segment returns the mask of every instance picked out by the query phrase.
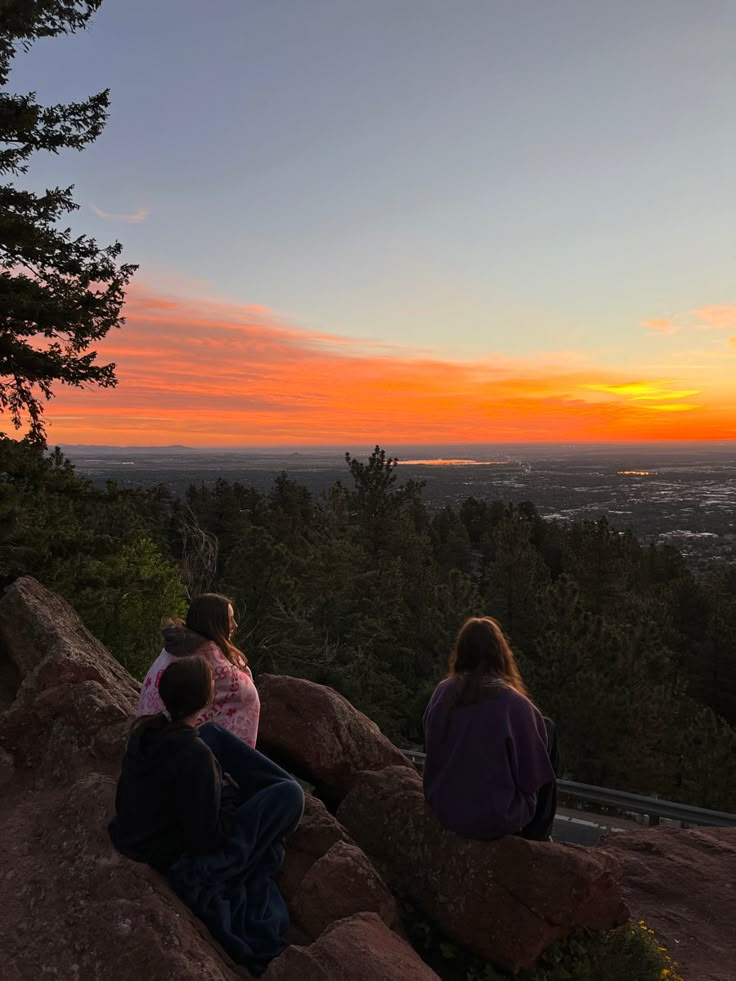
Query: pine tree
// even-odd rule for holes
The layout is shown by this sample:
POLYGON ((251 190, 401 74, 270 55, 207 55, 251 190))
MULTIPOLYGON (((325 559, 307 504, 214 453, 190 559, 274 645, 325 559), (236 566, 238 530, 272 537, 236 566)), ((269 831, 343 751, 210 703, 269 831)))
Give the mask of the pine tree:
MULTIPOLYGON (((127 285, 136 267, 117 263, 123 247, 118 242, 103 248, 86 235, 74 237, 70 229, 57 224, 75 208, 71 187, 47 189, 39 194, 8 183, 0 185, 0 411, 9 413, 13 425, 20 429, 27 414, 30 440, 44 446, 43 402, 51 397, 57 382, 78 387, 90 383, 105 387, 115 385, 114 364, 99 364, 91 345, 124 322, 121 313, 127 285)), ((110 97, 106 90, 82 102, 41 106, 33 94, 16 94, 6 90, 13 58, 38 38, 57 36, 83 29, 102 0, 2 0, 0 26, 0 164, 0 174, 18 177, 27 171, 29 158, 38 151, 57 153, 65 149, 81 150, 100 136, 106 121, 110 97)))

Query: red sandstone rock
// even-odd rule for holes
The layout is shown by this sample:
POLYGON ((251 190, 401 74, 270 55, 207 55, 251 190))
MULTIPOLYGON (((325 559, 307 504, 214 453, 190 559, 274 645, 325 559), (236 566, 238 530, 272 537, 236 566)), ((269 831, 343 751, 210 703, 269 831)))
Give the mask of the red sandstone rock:
POLYGON ((258 685, 261 701, 261 716, 258 747, 283 760, 297 772, 318 785, 322 796, 337 802, 344 796, 360 771, 380 770, 388 766, 402 766, 413 772, 417 772, 405 756, 384 736, 376 725, 334 690, 302 679, 264 674, 259 679, 258 685))
POLYGON ((288 839, 286 856, 279 878, 279 884, 287 903, 291 903, 304 877, 312 866, 338 842, 352 843, 352 839, 333 815, 329 813, 322 802, 310 794, 306 794, 304 814, 298 827, 288 839))
POLYGON ((680 967, 683 977, 690 981, 727 981, 736 975, 736 828, 705 828, 689 830, 654 828, 635 832, 611 834, 604 841, 601 849, 616 859, 623 868, 624 895, 635 917, 645 919, 680 967))
POLYGON ((3 847, 0 851, 0 879, 3 883, 3 906, 0 939, 2 978, 32 981, 45 977, 82 981, 101 978, 117 981, 229 981, 251 976, 231 963, 213 942, 204 928, 171 892, 164 879, 145 866, 125 860, 113 850, 105 829, 112 812, 115 782, 109 777, 92 773, 79 778, 70 788, 58 786, 28 795, 22 785, 0 803, 0 824, 3 828, 3 847))
POLYGON ((376 914, 360 914, 337 922, 327 929, 311 947, 290 947, 270 965, 263 981, 347 981, 439 981, 438 977, 418 956, 410 946, 389 929, 376 914))
POLYGON ((627 911, 620 889, 617 863, 607 855, 577 846, 531 842, 513 836, 494 842, 467 841, 443 829, 425 805, 420 777, 402 768, 388 768, 376 773, 363 773, 338 810, 338 818, 369 857, 391 876, 391 885, 401 888, 446 935, 501 967, 513 970, 532 966, 546 947, 579 927, 606 929, 626 921, 627 911))
MULTIPOLYGON (((113 850, 105 829, 112 814, 115 780, 137 693, 136 683, 85 629, 67 603, 28 578, 12 585, 0 601, 0 708, 10 706, 0 716, 0 825, 3 829, 3 847, 0 851, 0 880, 3 884, 3 914, 0 918, 0 975, 3 981, 34 981, 47 976, 79 981, 170 981, 233 981, 251 976, 231 962, 202 925, 173 894, 162 877, 150 869, 122 858, 113 850)), ((363 885, 380 879, 343 829, 318 800, 310 798, 304 823, 289 840, 284 878, 289 885, 287 898, 297 892, 312 866, 336 843, 350 849, 351 869, 361 871, 363 885)), ((398 962, 423 967, 412 951, 382 925, 340 935, 338 947, 348 977, 358 977, 351 968, 364 958, 361 935, 385 946, 371 955, 379 978, 383 959, 394 960, 394 944, 401 952, 398 962)), ((379 908, 390 918, 390 897, 363 889, 351 904, 379 908)), ((343 899, 332 894, 329 880, 306 885, 328 906, 344 911, 343 899)), ((334 939, 311 955, 311 948, 299 948, 314 964, 329 964, 334 939)), ((280 981, 302 981, 298 961, 280 966, 280 981)), ((333 858, 322 866, 337 873, 334 889, 346 889, 342 863, 333 858)), ((296 926, 293 935, 308 942, 310 937, 296 926)), ((407 978, 432 978, 430 973, 406 973, 407 978)), ((316 911, 306 912, 311 924, 316 911)))
POLYGON ((293 915, 297 923, 311 938, 316 939, 332 923, 361 912, 376 912, 389 928, 401 932, 401 917, 396 901, 375 869, 364 854, 356 845, 340 841, 334 844, 323 857, 317 860, 306 874, 291 905, 293 915))
POLYGON ((17 691, 6 690, 14 669, 17 684, 32 673, 47 658, 62 655, 64 663, 75 666, 75 677, 99 682, 109 689, 114 687, 134 705, 137 698, 138 687, 128 673, 86 628, 70 605, 58 595, 49 591, 31 577, 21 577, 8 587, 0 600, 0 649, 3 653, 3 669, 0 673, 6 682, 5 700, 12 701, 17 691))
MULTIPOLYGON (((249 975, 231 962, 157 874, 114 853, 106 833, 120 757, 137 691, 134 681, 85 629, 69 606, 29 578, 13 584, 0 601, 0 706, 11 704, 0 716, 0 826, 3 830, 0 870, 4 902, 0 926, 0 971, 3 981, 34 981, 47 976, 82 981, 169 981, 232 981, 249 975)), ((442 831, 425 811, 417 772, 369 721, 335 693, 296 679, 266 679, 263 718, 271 743, 340 798, 357 777, 353 768, 377 769, 399 762, 379 773, 364 773, 339 812, 350 823, 347 830, 313 799, 304 824, 289 841, 283 882, 292 906, 298 902, 315 933, 326 919, 368 904, 394 923, 394 916, 374 870, 350 838, 350 834, 408 890, 420 907, 447 932, 478 950, 507 953, 507 961, 523 963, 518 950, 535 951, 569 930, 571 921, 602 927, 610 922, 612 861, 603 854, 512 840, 494 845, 464 842, 442 831), (308 897, 324 904, 325 912, 312 908, 308 897)), ((329 927, 311 947, 291 947, 268 971, 269 981, 393 981, 428 981, 436 976, 375 913, 355 916, 329 927)))
POLYGON ((117 767, 137 695, 137 686, 128 673, 85 628, 69 604, 27 576, 12 583, 0 600, 0 675, 7 684, 2 697, 11 706, 0 717, 0 748, 11 755, 17 770, 33 769, 42 780, 70 779, 74 773, 89 765, 89 758, 97 756, 117 767), (12 677, 15 690, 6 687, 12 677))

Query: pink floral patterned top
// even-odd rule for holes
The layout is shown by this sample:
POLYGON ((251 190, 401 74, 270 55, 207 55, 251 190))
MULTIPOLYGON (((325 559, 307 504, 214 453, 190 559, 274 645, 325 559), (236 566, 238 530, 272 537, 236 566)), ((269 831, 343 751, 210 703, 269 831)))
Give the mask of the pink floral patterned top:
MULTIPOLYGON (((218 723, 253 747, 256 743, 260 711, 260 700, 249 667, 240 668, 230 662, 215 643, 209 641, 196 652, 210 662, 215 679, 215 701, 203 711, 197 720, 198 726, 208 722, 218 723)), ((137 716, 159 713, 164 707, 158 692, 159 681, 164 671, 176 658, 164 649, 151 666, 142 685, 137 708, 137 716)))

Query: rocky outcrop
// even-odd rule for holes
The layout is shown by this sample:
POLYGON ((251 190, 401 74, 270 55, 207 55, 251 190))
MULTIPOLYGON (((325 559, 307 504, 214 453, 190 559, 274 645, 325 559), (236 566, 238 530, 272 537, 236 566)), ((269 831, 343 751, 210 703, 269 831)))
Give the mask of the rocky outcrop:
MULTIPOLYGON (((3 830, 0 869, 4 900, 0 929, 0 971, 3 981, 35 981, 44 976, 77 981, 170 981, 233 981, 251 976, 232 962, 158 874, 115 853, 105 830, 113 811, 115 782, 137 695, 137 684, 89 633, 68 604, 27 577, 11 585, 0 600, 0 678, 6 710, 0 714, 0 823, 3 830)), ((281 881, 295 921, 293 935, 306 945, 291 948, 271 966, 278 981, 397 978, 428 980, 436 977, 390 926, 398 926, 396 903, 370 862, 321 802, 309 796, 304 820, 288 844, 281 881), (356 915, 332 928, 333 920, 368 910, 367 920, 356 915)))
POLYGON ((5 699, 12 702, 22 681, 34 672, 44 662, 55 661, 58 657, 76 677, 100 682, 107 688, 126 695, 132 701, 137 700, 137 685, 125 670, 86 628, 70 605, 57 595, 46 589, 31 577, 21 577, 7 588, 0 602, 0 659, 3 663, 3 674, 7 679, 13 674, 16 682, 14 690, 7 686, 3 692, 5 699))
POLYGON ((45 782, 64 779, 69 780, 95 760, 99 764, 118 765, 137 698, 137 685, 126 671, 86 629, 69 604, 27 576, 14 582, 0 600, 0 676, 16 678, 15 691, 4 689, 11 706, 0 716, 0 748, 21 772, 31 771, 35 779, 45 782))
MULTIPOLYGON (((389 888, 395 883, 446 934, 504 966, 529 965, 546 946, 578 925, 606 927, 624 915, 613 872, 615 862, 604 853, 511 840, 489 844, 466 842, 441 830, 425 808, 419 778, 412 766, 373 724, 332 690, 294 679, 270 677, 263 682, 263 745, 320 787, 329 802, 343 801, 336 819, 318 799, 309 796, 304 820, 289 842, 281 882, 294 922, 291 947, 268 968, 268 981, 372 981, 398 979, 425 981, 436 977, 403 939, 398 908, 389 888)), ((0 715, 0 825, 3 829, 0 875, 7 896, 0 921, 0 959, 3 981, 36 981, 45 976, 85 981, 102 978, 112 981, 229 981, 250 976, 227 957, 156 872, 118 856, 104 830, 113 810, 114 787, 137 693, 136 683, 82 625, 69 605, 30 579, 20 579, 0 599, 0 683, 7 708, 0 715)))
POLYGON ((115 783, 111 777, 92 773, 78 778, 71 786, 46 787, 35 793, 20 792, 0 802, 0 824, 3 829, 3 847, 0 851, 0 879, 3 883, 3 907, 0 928, 0 974, 4 981, 35 981, 44 977, 84 981, 101 978, 113 981, 233 981, 250 976, 227 960, 191 913, 179 903, 162 878, 144 866, 127 861, 114 852, 107 837, 106 824, 113 806, 115 783))
POLYGON ((409 945, 392 932, 377 915, 368 913, 341 920, 329 927, 314 944, 307 948, 292 946, 273 963, 264 977, 264 981, 365 981, 439 981, 438 977, 418 956, 409 945))
POLYGON ((306 794, 305 809, 301 823, 289 840, 286 858, 280 874, 280 886, 289 906, 292 919, 292 937, 302 942, 316 939, 327 926, 336 921, 360 912, 376 912, 391 929, 401 931, 401 921, 397 903, 378 873, 362 851, 355 844, 337 820, 316 797, 306 794))
POLYGON ((707 828, 688 830, 654 828, 635 832, 613 834, 604 839, 601 850, 614 857, 622 866, 625 896, 634 917, 647 921, 680 967, 680 972, 687 981, 725 981, 736 974, 736 828, 707 828))
POLYGON ((467 841, 441 828, 425 804, 420 778, 394 766, 377 773, 364 773, 338 809, 338 818, 362 849, 390 875, 390 884, 399 888, 448 936, 497 965, 514 971, 533 965, 541 953, 556 940, 581 927, 606 929, 626 921, 627 913, 617 875, 617 865, 609 856, 576 846, 534 842, 512 837, 492 842, 467 841))
POLYGON ((250 976, 235 965, 212 942, 208 932, 171 892, 164 879, 149 869, 120 857, 112 848, 105 828, 113 812, 115 781, 137 694, 136 683, 86 629, 69 605, 28 577, 12 583, 0 600, 0 675, 18 680, 13 702, 0 716, 0 764, 3 786, 0 804, 3 847, 0 851, 0 881, 4 882, 0 942, 3 981, 35 981, 43 976, 85 981, 102 977, 117 981, 163 981, 175 976, 183 981, 232 981, 250 976))
POLYGON ((291 903, 304 877, 317 860, 327 853, 332 846, 339 842, 353 843, 347 832, 319 799, 310 794, 306 794, 304 814, 298 827, 290 838, 286 857, 280 873, 279 883, 287 903, 291 903))
POLYGON ((351 787, 358 772, 380 770, 388 766, 401 766, 414 772, 412 764, 381 732, 377 726, 334 690, 302 679, 263 674, 258 683, 261 705, 261 718, 258 747, 269 754, 288 763, 296 773, 315 783, 324 799, 337 804, 351 787))
POLYGON ((397 903, 381 877, 360 848, 348 842, 341 841, 336 843, 320 858, 316 861, 304 877, 296 894, 291 910, 296 922, 312 939, 316 939, 332 923, 361 912, 376 912, 389 929, 401 932, 401 918, 397 903))

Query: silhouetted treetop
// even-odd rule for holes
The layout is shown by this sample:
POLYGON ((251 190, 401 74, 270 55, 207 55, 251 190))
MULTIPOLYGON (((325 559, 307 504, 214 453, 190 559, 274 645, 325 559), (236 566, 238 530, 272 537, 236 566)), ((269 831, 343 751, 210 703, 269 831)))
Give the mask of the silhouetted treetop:
MULTIPOLYGON (((28 416, 30 440, 44 445, 43 402, 52 396, 56 382, 76 386, 90 383, 104 387, 115 385, 114 364, 99 364, 91 345, 124 322, 121 316, 126 287, 136 267, 118 262, 122 247, 119 242, 100 248, 92 237, 72 235, 71 229, 59 224, 65 216, 78 208, 72 197, 72 187, 47 189, 39 194, 7 182, 0 186, 0 410, 8 413, 17 429, 28 416)), ((101 135, 107 118, 109 95, 106 90, 80 102, 42 107, 33 93, 19 94, 4 90, 0 92, 0 174, 17 176, 26 172, 29 158, 37 151, 57 153, 65 149, 82 149, 101 135)), ((35 40, 83 29, 102 0, 0 0, 0 85, 6 87, 13 58, 35 40)))

